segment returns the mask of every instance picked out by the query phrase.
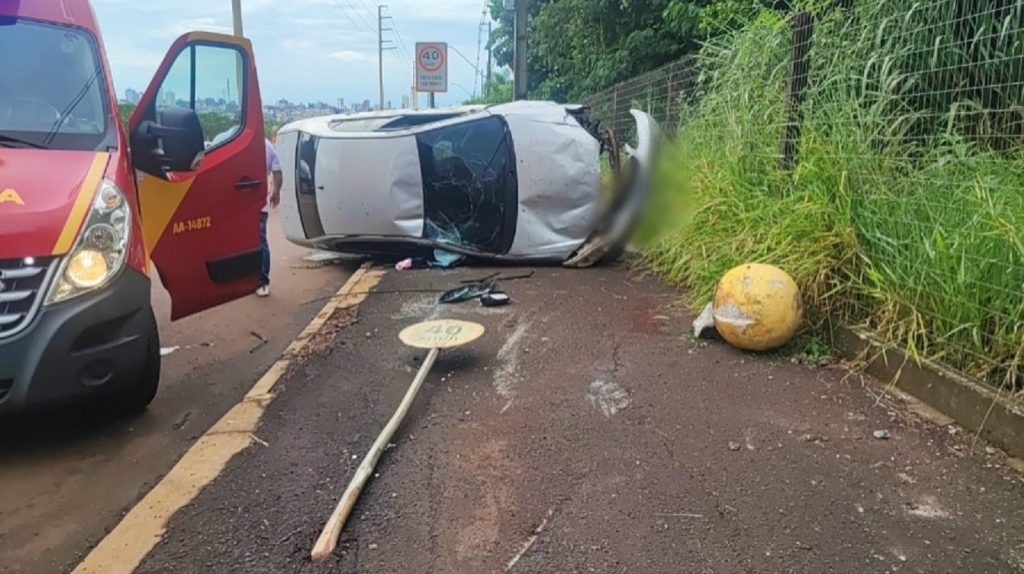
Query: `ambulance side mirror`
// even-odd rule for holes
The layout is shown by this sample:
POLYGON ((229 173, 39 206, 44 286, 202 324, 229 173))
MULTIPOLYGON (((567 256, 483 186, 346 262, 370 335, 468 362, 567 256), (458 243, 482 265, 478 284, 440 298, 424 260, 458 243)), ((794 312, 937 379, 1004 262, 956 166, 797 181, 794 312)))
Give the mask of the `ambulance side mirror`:
POLYGON ((177 172, 186 171, 193 171, 197 169, 203 158, 205 146, 201 125, 198 116, 194 110, 186 108, 174 107, 163 110, 160 116, 159 125, 149 127, 162 140, 163 157, 162 161, 168 170, 177 172))
POLYGON ((132 147, 136 155, 135 159, 136 167, 154 175, 161 175, 166 171, 177 172, 195 171, 203 159, 205 149, 201 126, 197 114, 189 108, 171 107, 158 112, 159 122, 142 121, 132 135, 132 147))

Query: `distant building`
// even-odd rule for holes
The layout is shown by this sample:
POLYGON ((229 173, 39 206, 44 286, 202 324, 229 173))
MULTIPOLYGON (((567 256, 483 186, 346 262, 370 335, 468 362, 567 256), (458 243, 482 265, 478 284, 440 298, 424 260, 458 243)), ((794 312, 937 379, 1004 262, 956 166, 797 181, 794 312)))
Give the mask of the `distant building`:
POLYGON ((164 105, 171 107, 177 106, 177 102, 176 95, 173 91, 165 91, 164 94, 164 105))
POLYGON ((401 108, 404 109, 409 109, 410 105, 410 97, 407 95, 403 95, 401 101, 401 108))
POLYGON ((389 100, 386 102, 385 109, 388 110, 392 110, 393 108, 392 102, 393 101, 389 100))
POLYGON ((362 111, 371 111, 372 109, 369 99, 365 99, 362 105, 362 111))
POLYGON ((338 98, 337 102, 338 104, 338 109, 341 111, 345 111, 345 102, 344 98, 338 98))
POLYGON ((133 89, 130 88, 125 91, 125 101, 130 104, 136 105, 140 102, 141 98, 141 93, 133 89))

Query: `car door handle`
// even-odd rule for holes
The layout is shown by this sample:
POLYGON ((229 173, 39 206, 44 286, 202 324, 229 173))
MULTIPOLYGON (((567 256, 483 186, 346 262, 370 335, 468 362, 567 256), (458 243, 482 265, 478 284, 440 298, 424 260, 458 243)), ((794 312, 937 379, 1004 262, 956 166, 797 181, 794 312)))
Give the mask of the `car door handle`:
POLYGON ((235 188, 238 190, 248 190, 257 189, 262 184, 262 180, 242 179, 235 183, 235 188))

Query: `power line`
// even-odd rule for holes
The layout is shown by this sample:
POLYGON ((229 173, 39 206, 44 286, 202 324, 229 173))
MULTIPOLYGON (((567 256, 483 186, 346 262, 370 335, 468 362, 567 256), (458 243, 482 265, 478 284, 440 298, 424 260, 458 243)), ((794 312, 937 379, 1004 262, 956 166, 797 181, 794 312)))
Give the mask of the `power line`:
MULTIPOLYGON (((347 4, 351 7, 353 11, 356 16, 371 33, 373 33, 377 30, 365 20, 357 7, 353 3, 351 0, 346 0, 347 4)), ((363 5, 363 6, 372 17, 372 11, 367 10, 364 3, 363 5)))
MULTIPOLYGON (((367 6, 363 0, 358 0, 360 4, 367 13, 368 15, 372 15, 373 10, 372 10, 367 6)), ((351 1, 349 0, 350 5, 351 1)))
MULTIPOLYGON (((361 28, 359 24, 339 2, 339 0, 333 0, 334 4, 342 15, 344 15, 357 31, 361 33, 369 39, 376 41, 373 36, 374 30, 371 28, 361 28)), ((349 2, 350 6, 351 2, 349 2)))
MULTIPOLYGON (((482 73, 479 72, 482 44, 483 30, 488 14, 488 9, 489 1, 485 0, 481 14, 481 18, 478 27, 478 37, 477 44, 476 65, 477 73, 474 80, 474 98, 477 92, 477 85, 483 83, 482 73)), ((488 34, 488 43, 490 39, 488 34)))
MULTIPOLYGON (((397 43, 402 53, 411 65, 412 63, 412 58, 404 42, 404 40, 398 28, 396 20, 391 16, 392 24, 394 30, 397 43)), ((390 9, 389 14, 390 16, 390 9)))
POLYGON ((449 44, 448 47, 452 50, 458 55, 473 69, 475 73, 479 74, 480 72, 479 68, 466 56, 457 48, 453 45, 449 44))

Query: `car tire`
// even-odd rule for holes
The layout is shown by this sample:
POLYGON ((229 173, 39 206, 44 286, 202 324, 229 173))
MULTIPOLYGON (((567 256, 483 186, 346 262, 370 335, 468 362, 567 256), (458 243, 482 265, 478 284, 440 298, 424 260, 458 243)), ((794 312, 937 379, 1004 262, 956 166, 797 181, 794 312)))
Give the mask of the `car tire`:
POLYGON ((138 380, 128 388, 115 395, 113 407, 119 413, 126 415, 136 414, 145 410, 155 397, 159 384, 161 365, 160 345, 159 336, 152 310, 148 310, 149 333, 145 354, 145 362, 138 380))

